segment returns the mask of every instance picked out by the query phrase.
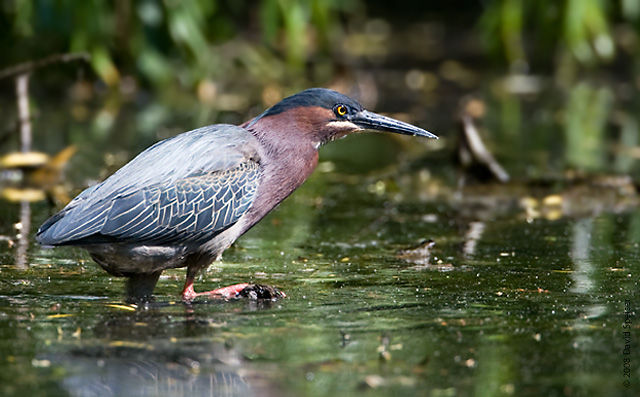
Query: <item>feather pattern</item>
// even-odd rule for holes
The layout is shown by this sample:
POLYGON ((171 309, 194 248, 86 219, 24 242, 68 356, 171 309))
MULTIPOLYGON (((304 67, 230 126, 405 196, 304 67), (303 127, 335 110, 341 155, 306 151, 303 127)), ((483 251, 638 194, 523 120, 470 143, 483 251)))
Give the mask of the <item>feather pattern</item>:
POLYGON ((44 223, 37 235, 38 241, 45 245, 81 245, 111 242, 144 243, 156 245, 164 245, 177 242, 188 243, 209 239, 231 226, 250 208, 257 194, 261 171, 256 138, 243 128, 227 125, 215 125, 188 132, 160 142, 146 150, 102 183, 87 189, 60 212, 44 223))

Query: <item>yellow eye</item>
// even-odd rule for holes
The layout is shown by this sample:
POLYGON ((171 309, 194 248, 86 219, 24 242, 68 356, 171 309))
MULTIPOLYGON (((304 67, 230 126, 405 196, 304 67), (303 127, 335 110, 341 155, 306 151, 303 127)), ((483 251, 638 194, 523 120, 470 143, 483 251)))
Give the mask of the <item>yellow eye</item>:
POLYGON ((345 116, 347 113, 347 107, 344 105, 339 105, 336 107, 336 111, 337 115, 341 116, 345 116))

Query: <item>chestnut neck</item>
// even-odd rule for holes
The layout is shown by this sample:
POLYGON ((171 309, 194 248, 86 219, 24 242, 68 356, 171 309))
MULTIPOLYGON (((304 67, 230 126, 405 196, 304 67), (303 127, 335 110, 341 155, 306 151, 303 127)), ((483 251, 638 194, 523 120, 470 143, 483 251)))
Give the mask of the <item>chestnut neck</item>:
POLYGON ((303 184, 306 179, 312 174, 318 163, 318 148, 320 141, 317 137, 318 126, 313 124, 313 118, 305 116, 305 112, 299 108, 286 111, 275 116, 259 117, 242 124, 241 127, 249 130, 260 142, 259 152, 262 177, 256 201, 260 203, 260 208, 254 208, 251 218, 251 225, 262 217, 303 184))

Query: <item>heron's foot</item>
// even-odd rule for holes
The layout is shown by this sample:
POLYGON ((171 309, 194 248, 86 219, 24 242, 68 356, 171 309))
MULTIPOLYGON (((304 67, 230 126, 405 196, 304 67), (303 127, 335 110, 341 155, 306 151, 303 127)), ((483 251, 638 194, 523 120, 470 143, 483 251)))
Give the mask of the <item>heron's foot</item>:
POLYGON ((286 297, 286 294, 274 287, 266 285, 240 283, 210 291, 198 293, 194 291, 193 284, 187 285, 183 292, 183 301, 189 302, 199 296, 206 296, 210 298, 225 299, 240 297, 245 297, 254 300, 273 300, 286 297))

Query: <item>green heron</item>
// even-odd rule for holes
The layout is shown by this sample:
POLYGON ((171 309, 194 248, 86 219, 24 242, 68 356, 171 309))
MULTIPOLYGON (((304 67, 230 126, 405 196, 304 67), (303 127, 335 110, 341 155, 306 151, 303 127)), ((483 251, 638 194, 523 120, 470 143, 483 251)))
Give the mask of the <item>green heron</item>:
POLYGON ((144 151, 104 181, 85 190, 60 211, 43 223, 35 237, 42 246, 75 246, 85 249, 100 266, 112 275, 128 277, 126 291, 130 301, 144 301, 149 299, 163 269, 187 267, 187 275, 182 295, 183 301, 191 301, 197 296, 226 297, 238 295, 249 284, 240 284, 196 294, 192 285, 198 272, 220 258, 223 251, 264 217, 303 183, 317 166, 319 146, 355 132, 374 130, 434 138, 438 138, 429 132, 406 123, 365 110, 358 102, 342 94, 328 89, 309 89, 284 99, 255 118, 239 126, 219 124, 196 129, 159 142, 144 151))

